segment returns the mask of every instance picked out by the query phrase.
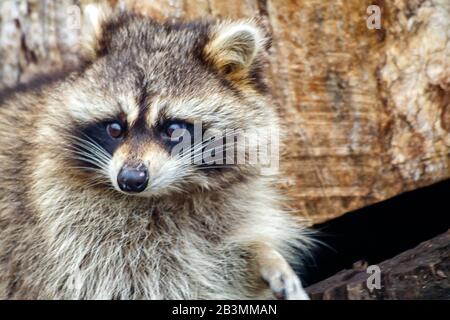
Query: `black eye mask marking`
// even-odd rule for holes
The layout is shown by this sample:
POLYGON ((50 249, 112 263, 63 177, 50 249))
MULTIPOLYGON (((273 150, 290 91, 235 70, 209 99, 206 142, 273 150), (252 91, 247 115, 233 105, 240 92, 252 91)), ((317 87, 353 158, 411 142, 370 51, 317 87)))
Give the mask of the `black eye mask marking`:
POLYGON ((110 121, 105 121, 92 123, 83 125, 75 130, 74 136, 76 137, 73 141, 73 148, 77 158, 84 158, 79 160, 83 163, 84 166, 98 168, 100 167, 95 162, 101 162, 102 152, 110 155, 111 157, 123 139, 114 139, 108 134, 107 125, 113 122, 119 122, 116 120, 112 120, 110 121), (91 159, 85 161, 82 159, 91 159))
POLYGON ((178 144, 184 142, 188 142, 182 140, 186 138, 191 138, 190 144, 193 145, 195 137, 194 134, 194 125, 182 120, 175 119, 173 120, 167 120, 157 125, 156 129, 159 133, 160 139, 162 140, 163 144, 169 152, 178 144), (179 135, 171 134, 171 129, 179 129, 180 134, 184 129, 189 135, 179 135))
MULTIPOLYGON (((220 147, 218 150, 223 150, 223 161, 221 164, 211 163, 202 158, 202 154, 208 144, 207 140, 202 142, 204 145, 199 141, 209 126, 204 124, 201 129, 201 137, 195 137, 195 135, 200 133, 194 131, 194 124, 178 119, 161 119, 154 128, 148 128, 140 123, 135 123, 131 128, 127 128, 126 124, 119 120, 114 119, 79 125, 74 131, 73 149, 75 158, 85 167, 101 169, 101 164, 107 155, 112 156, 122 142, 134 144, 137 149, 149 140, 161 144, 170 155, 175 148, 179 143, 187 147, 182 147, 182 156, 188 151, 191 155, 192 165, 205 169, 211 169, 214 171, 225 169, 230 166, 226 164, 227 151, 220 147), (108 131, 108 126, 115 123, 119 124, 122 127, 124 134, 115 139, 108 131), (169 134, 173 128, 185 130, 189 134, 184 136, 171 137, 169 134), (195 147, 195 151, 190 148, 197 144, 201 144, 195 147), (191 141, 184 141, 187 137, 191 141)), ((214 150, 211 155, 215 156, 214 150)))
POLYGON ((119 145, 122 139, 113 139, 108 133, 106 128, 110 121, 104 121, 106 122, 95 123, 85 126, 87 127, 82 128, 80 138, 88 140, 92 139, 109 154, 112 155, 119 145))
POLYGON ((226 138, 220 138, 215 142, 211 142, 211 138, 203 141, 200 140, 204 137, 205 131, 211 126, 203 124, 201 130, 201 136, 195 138, 195 134, 199 134, 199 132, 195 132, 194 125, 188 122, 178 119, 173 119, 169 120, 165 120, 160 120, 156 128, 164 146, 169 153, 175 150, 182 150, 181 156, 186 156, 186 152, 190 153, 190 157, 193 166, 204 169, 208 169, 216 171, 220 171, 225 170, 231 166, 227 164, 227 154, 230 158, 230 153, 225 149, 226 138), (211 156, 215 157, 215 151, 223 151, 222 153, 223 157, 221 163, 214 163, 207 159, 203 159, 202 155, 208 145, 213 148, 211 152, 211 156), (186 130, 189 135, 183 136, 176 136, 171 138, 169 134, 172 128, 186 130), (183 139, 189 138, 190 136, 190 141, 186 141, 183 139), (175 149, 179 143, 180 147, 175 149))

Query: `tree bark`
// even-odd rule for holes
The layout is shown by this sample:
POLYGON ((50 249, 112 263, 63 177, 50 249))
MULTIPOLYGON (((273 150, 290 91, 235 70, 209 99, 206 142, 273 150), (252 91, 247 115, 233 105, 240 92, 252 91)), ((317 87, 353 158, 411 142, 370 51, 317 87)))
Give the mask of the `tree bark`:
POLYGON ((369 300, 408 299, 450 299, 450 230, 444 234, 423 243, 416 247, 378 265, 380 272, 380 287, 375 288, 376 283, 373 277, 374 272, 366 273, 366 266, 361 266, 355 270, 344 270, 325 280, 311 286, 306 289, 312 299, 317 300, 369 300))
MULTIPOLYGON (((260 17, 273 35, 269 78, 275 102, 281 113, 288 134, 286 154, 281 158, 282 169, 288 174, 281 187, 292 199, 291 206, 314 223, 323 222, 346 212, 449 177, 450 171, 450 2, 446 0, 404 0, 384 1, 352 0, 328 2, 320 0, 301 0, 288 2, 261 0, 232 1, 210 0, 185 1, 181 0, 110 0, 110 5, 125 7, 159 19, 193 19, 205 16, 224 18, 260 17), (369 29, 367 9, 373 3, 381 9, 381 29, 369 29)), ((0 85, 13 85, 38 71, 70 65, 75 61, 80 31, 68 22, 73 18, 73 5, 80 8, 93 1, 3 0, 0 15, 0 85)))

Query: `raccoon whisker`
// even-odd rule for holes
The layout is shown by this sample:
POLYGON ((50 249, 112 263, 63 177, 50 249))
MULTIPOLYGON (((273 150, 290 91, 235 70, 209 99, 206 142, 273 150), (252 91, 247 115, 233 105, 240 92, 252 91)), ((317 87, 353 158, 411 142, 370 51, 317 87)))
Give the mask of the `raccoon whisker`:
POLYGON ((104 167, 108 167, 109 163, 110 162, 106 159, 102 159, 88 153, 81 151, 72 150, 73 153, 77 156, 79 156, 90 160, 93 161, 99 165, 97 166, 104 167))
MULTIPOLYGON (((230 145, 224 145, 219 147, 221 148, 214 148, 215 152, 225 152, 233 148, 234 147, 234 143, 233 145, 229 144, 230 145)), ((199 155, 194 156, 192 160, 195 162, 197 160, 202 160, 199 157, 201 156, 203 159, 203 153, 201 154, 197 154, 199 155)))
POLYGON ((72 145, 72 150, 80 152, 88 153, 87 152, 91 153, 91 154, 99 157, 102 159, 110 161, 108 160, 112 159, 101 153, 102 152, 98 150, 89 146, 83 145, 74 145, 73 147, 72 145))
POLYGON ((78 156, 74 156, 76 157, 72 157, 72 159, 77 160, 83 161, 99 167, 102 168, 104 167, 104 164, 97 161, 91 158, 89 158, 78 156))
POLYGON ((85 143, 78 142, 80 143, 76 142, 74 143, 75 145, 90 151, 93 151, 93 153, 96 153, 107 159, 111 158, 109 157, 111 156, 104 151, 104 150, 93 144, 88 141, 83 142, 85 143))
POLYGON ((185 152, 182 156, 178 158, 180 160, 191 157, 193 152, 194 152, 194 154, 200 151, 202 151, 203 148, 205 143, 209 141, 203 140, 202 141, 195 144, 185 151, 185 152))
MULTIPOLYGON (((178 169, 183 170, 186 172, 190 171, 191 172, 195 172, 191 166, 193 164, 195 164, 195 161, 204 159, 203 158, 203 156, 201 153, 194 158, 191 159, 191 161, 176 162, 178 163, 175 163, 179 165, 178 169)), ((202 164, 197 164, 199 165, 203 165, 206 163, 200 163, 202 164)))
POLYGON ((91 142, 87 140, 80 139, 79 141, 74 142, 74 144, 85 149, 89 151, 91 151, 97 155, 102 157, 102 158, 107 160, 109 161, 111 157, 103 148, 96 143, 91 142))
MULTIPOLYGON (((239 149, 234 147, 236 147, 235 141, 231 141, 233 142, 226 143, 213 149, 214 150, 217 152, 225 152, 233 148, 236 150, 238 150, 239 149)), ((263 151, 258 148, 256 151, 258 155, 259 154, 263 151)), ((198 154, 200 155, 194 155, 196 156, 200 156, 203 154, 198 154)), ((196 150, 199 151, 203 151, 203 149, 199 149, 201 150, 196 150)))
MULTIPOLYGON (((203 151, 204 145, 199 145, 196 149, 192 148, 186 151, 186 154, 185 154, 177 159, 177 162, 185 163, 185 160, 189 160, 194 161, 200 159, 198 158, 203 156, 203 151)), ((190 163, 192 162, 187 162, 190 163)))
POLYGON ((88 140, 84 140, 86 141, 91 144, 91 145, 95 147, 105 155, 108 157, 110 157, 110 156, 104 148, 100 145, 93 139, 85 134, 83 135, 86 136, 88 140))
POLYGON ((111 156, 109 154, 105 154, 105 152, 104 151, 93 146, 88 145, 79 143, 80 142, 74 142, 74 145, 71 146, 67 149, 74 151, 80 152, 87 155, 90 153, 104 162, 107 163, 111 160, 111 156))
POLYGON ((81 147, 91 151, 95 150, 97 151, 107 159, 110 160, 111 156, 109 153, 94 140, 90 137, 86 135, 85 135, 88 140, 72 135, 68 135, 68 138, 70 138, 74 144, 81 147))
POLYGON ((93 161, 101 167, 108 167, 109 160, 96 157, 96 153, 95 156, 89 153, 85 153, 87 152, 84 150, 76 149, 72 149, 71 152, 78 156, 79 156, 85 159, 89 159, 92 161, 93 161))
MULTIPOLYGON (((181 173, 185 176, 189 174, 190 172, 194 172, 194 170, 191 166, 185 165, 182 164, 184 163, 179 163, 174 165, 173 162, 168 162, 164 164, 163 164, 161 168, 160 167, 160 172, 165 172, 166 174, 172 170, 173 171, 175 167, 176 169, 178 174, 181 173)), ((158 175, 157 174, 157 178, 152 180, 149 187, 150 189, 162 184, 164 184, 165 180, 164 176, 158 175)), ((173 189, 178 188, 177 186, 171 185, 170 188, 173 189)), ((179 189, 180 192, 183 189, 179 189)))
MULTIPOLYGON (((203 147, 207 144, 212 142, 208 140, 203 140, 199 142, 190 147, 183 156, 178 159, 183 160, 190 157, 201 151, 203 151, 203 147)), ((225 139, 229 137, 233 137, 241 133, 245 133, 245 130, 240 129, 238 130, 234 130, 231 134, 227 134, 221 137, 221 139, 225 139)), ((228 143, 229 144, 233 143, 234 145, 234 139, 233 141, 228 143)), ((226 142, 225 145, 227 144, 226 142)))

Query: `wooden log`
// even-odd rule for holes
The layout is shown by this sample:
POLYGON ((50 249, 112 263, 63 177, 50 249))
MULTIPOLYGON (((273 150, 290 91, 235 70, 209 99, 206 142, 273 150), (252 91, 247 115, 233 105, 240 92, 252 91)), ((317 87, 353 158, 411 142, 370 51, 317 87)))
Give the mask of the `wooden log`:
POLYGON ((374 273, 367 273, 364 263, 358 265, 352 270, 344 270, 325 280, 310 286, 306 290, 314 300, 366 300, 381 299, 385 300, 392 299, 450 299, 450 230, 445 233, 430 240, 424 242, 415 248, 411 249, 377 265, 380 271, 380 289, 372 287, 376 284, 373 277, 374 273), (369 278, 369 286, 367 281, 369 278))
MULTIPOLYGON (((287 133, 287 150, 280 163, 289 176, 281 186, 292 199, 291 207, 314 223, 323 222, 346 212, 449 177, 450 171, 450 2, 446 0, 403 0, 387 1, 351 0, 330 2, 319 0, 298 0, 287 3, 270 0, 195 0, 109 0, 112 6, 126 7, 161 20, 170 19, 192 19, 205 16, 229 18, 259 17, 273 34, 269 78, 274 97, 274 102, 280 110, 287 133), (366 11, 372 3, 380 9, 380 29, 371 29, 369 16, 377 11, 366 11)), ((85 5, 95 1, 83 0, 3 0, 0 15, 0 85, 13 85, 40 70, 71 65, 76 58, 79 29, 73 28, 73 13, 66 7, 85 5)))

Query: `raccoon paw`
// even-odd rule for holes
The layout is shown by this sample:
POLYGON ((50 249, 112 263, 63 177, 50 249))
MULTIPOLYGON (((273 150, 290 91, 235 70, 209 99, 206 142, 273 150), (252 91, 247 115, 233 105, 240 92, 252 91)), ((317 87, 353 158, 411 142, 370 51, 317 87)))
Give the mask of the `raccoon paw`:
POLYGON ((281 270, 273 270, 265 275, 263 275, 263 279, 267 282, 275 297, 280 300, 309 300, 309 298, 302 286, 300 280, 293 270, 289 266, 289 269, 281 270))

